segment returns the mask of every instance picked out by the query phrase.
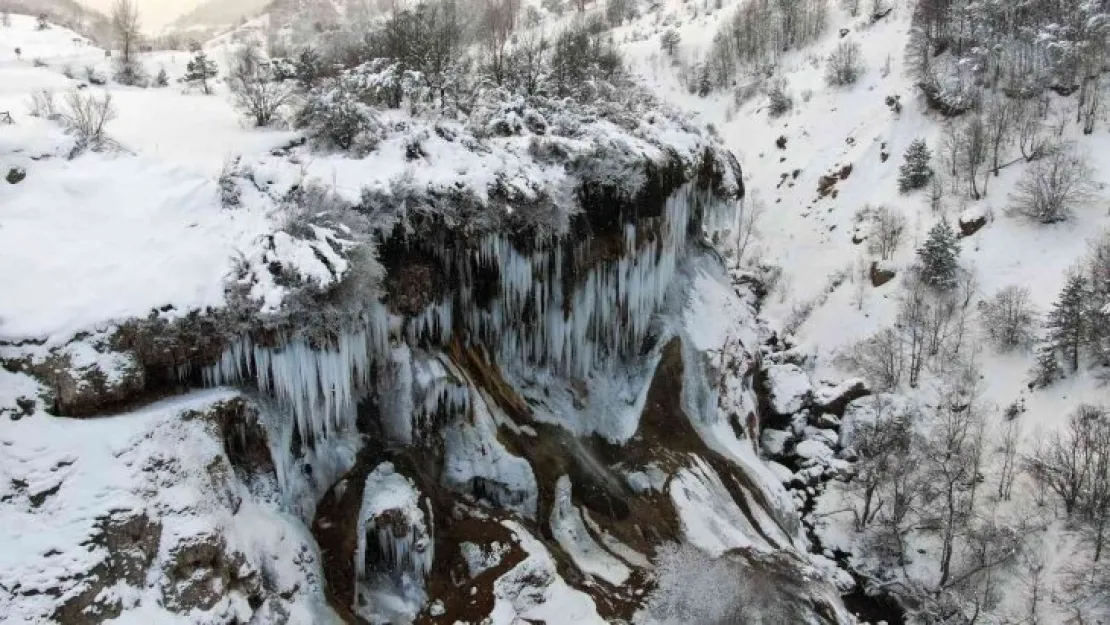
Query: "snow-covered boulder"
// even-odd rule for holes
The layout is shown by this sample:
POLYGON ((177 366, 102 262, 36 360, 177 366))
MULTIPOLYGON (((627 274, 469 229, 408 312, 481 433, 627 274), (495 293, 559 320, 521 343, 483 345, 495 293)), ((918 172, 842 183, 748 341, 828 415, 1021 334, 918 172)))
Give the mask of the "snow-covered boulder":
POLYGON ((838 444, 838 440, 839 436, 837 432, 833 430, 811 426, 807 426, 803 434, 804 440, 814 440, 834 449, 838 444))
POLYGON ((770 409, 777 415, 782 416, 791 415, 806 407, 812 398, 812 388, 808 375, 799 367, 793 364, 769 365, 765 370, 765 389, 770 409))
POLYGON ((820 463, 827 463, 835 458, 835 453, 829 445, 819 440, 811 439, 807 439, 798 443, 794 451, 797 456, 805 461, 810 461, 820 463))
POLYGON ((973 235, 986 226, 989 220, 988 210, 984 207, 981 205, 969 208, 960 215, 957 222, 959 227, 961 236, 968 237, 973 235))
POLYGON ((858 378, 854 378, 837 383, 822 381, 815 388, 813 398, 814 406, 824 412, 829 413, 838 417, 843 415, 845 407, 854 400, 869 394, 870 390, 865 381, 858 378))

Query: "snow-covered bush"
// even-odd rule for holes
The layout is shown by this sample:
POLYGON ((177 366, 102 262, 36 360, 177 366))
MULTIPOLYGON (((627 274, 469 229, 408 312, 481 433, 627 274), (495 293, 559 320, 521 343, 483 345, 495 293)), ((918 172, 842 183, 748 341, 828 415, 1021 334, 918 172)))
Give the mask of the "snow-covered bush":
POLYGON ((1029 345, 1034 339, 1037 322, 1037 314, 1030 301, 1030 292, 1028 288, 1017 286, 1007 286, 979 305, 982 323, 993 343, 1001 349, 1008 350, 1019 348, 1029 345))
POLYGON ((228 72, 228 83, 234 104, 250 118, 257 127, 269 126, 283 106, 287 103, 292 95, 292 87, 274 78, 272 63, 262 57, 260 50, 247 44, 237 53, 228 72))
POLYGON ((295 120, 297 126, 306 130, 307 134, 322 146, 344 150, 362 151, 373 146, 377 126, 372 108, 359 100, 349 81, 338 80, 322 88, 309 93, 295 120))
POLYGON ((107 93, 98 98, 93 94, 84 94, 79 91, 73 91, 66 95, 65 105, 61 113, 62 119, 68 130, 77 137, 77 151, 87 149, 98 150, 106 144, 105 125, 117 117, 117 111, 112 102, 112 95, 107 93))
POLYGON ((768 89, 768 96, 769 100, 768 111, 772 117, 778 117, 788 112, 792 109, 794 104, 793 99, 787 89, 787 82, 783 79, 777 79, 772 81, 768 89))
POLYGON ((826 59, 826 70, 825 77, 828 84, 834 86, 847 86, 855 83, 865 70, 860 44, 853 41, 841 41, 826 59))
POLYGON ((1074 148, 1064 147, 1054 151, 1047 157, 1032 163, 1017 184, 1011 199, 1011 210, 1015 213, 1044 224, 1049 224, 1067 220, 1075 208, 1091 199, 1094 194, 1091 170, 1086 161, 1074 148))

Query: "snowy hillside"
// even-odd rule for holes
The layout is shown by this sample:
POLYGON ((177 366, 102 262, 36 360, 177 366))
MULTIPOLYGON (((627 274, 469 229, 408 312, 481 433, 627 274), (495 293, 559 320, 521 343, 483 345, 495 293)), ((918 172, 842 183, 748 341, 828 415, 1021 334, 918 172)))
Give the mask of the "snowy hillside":
MULTIPOLYGON (((1035 473, 1050 443, 1081 405, 1106 405, 1105 366, 1097 359, 1044 388, 1031 386, 1039 360, 1029 341, 1011 349, 997 343, 999 319, 989 316, 993 298, 1010 287, 1025 288, 1035 321, 1028 329, 1037 341, 1051 332, 1050 315, 1072 271, 1087 272, 1096 242, 1107 237, 1106 183, 1110 174, 1110 136, 1098 101, 1093 133, 1086 134, 1077 114, 1104 89, 1097 76, 1082 81, 1093 97, 1046 89, 1035 99, 1045 112, 1027 127, 1057 146, 1072 144, 1086 162, 1092 184, 1066 220, 1046 225, 1011 211, 1038 165, 1023 158, 1025 135, 1016 130, 1001 139, 1001 172, 980 174, 980 200, 965 188, 966 163, 947 164, 945 150, 957 149, 976 113, 950 118, 930 108, 911 66, 915 8, 926 11, 936 3, 859 3, 859 16, 849 15, 849 3, 827 3, 827 25, 813 42, 778 56, 768 73, 738 71, 728 89, 713 84, 714 42, 743 3, 668 3, 616 30, 635 69, 660 94, 711 124, 742 161, 756 233, 747 245, 744 264, 774 278, 763 313, 792 334, 810 356, 807 374, 813 381, 903 367, 860 360, 860 344, 890 327, 908 327, 906 300, 913 295, 913 269, 931 230, 943 217, 958 236, 963 319, 942 332, 958 332, 963 350, 945 362, 926 362, 916 389, 905 376, 890 389, 920 406, 919 434, 926 437, 957 388, 952 378, 969 370, 975 381, 970 395, 985 421, 977 471, 983 482, 983 503, 970 514, 969 531, 1013 532, 1021 536, 998 561, 977 570, 972 554, 956 551, 956 565, 977 572, 938 593, 941 604, 947 591, 990 615, 991 622, 1084 622, 1108 606, 1079 590, 1069 566, 1092 558, 1084 524, 1058 510, 1035 473), (899 178, 904 154, 918 138, 930 147, 937 186, 914 192, 900 193, 899 178), (858 45, 861 74, 854 84, 834 85, 828 79, 829 56, 846 43, 858 45), (883 247, 881 218, 899 224, 901 235, 883 247), (1038 600, 1035 588, 1053 598, 1038 600)), ((852 555, 859 569, 882 579, 873 586, 902 583, 936 589, 941 546, 929 531, 895 530, 916 553, 899 575, 874 544, 881 531, 859 531, 860 491, 833 483, 818 500, 812 523, 825 546, 852 555)), ((984 88, 979 92, 988 129, 992 115, 1006 114, 1021 101, 984 88)), ((995 60, 984 50, 974 50, 962 62, 971 77, 995 60)), ((984 3, 970 19, 983 25, 1009 5, 984 3)), ((773 457, 797 432, 763 439, 773 457)), ((946 608, 916 603, 915 589, 900 593, 919 614, 946 608)), ((1054 41, 1059 25, 1045 24, 1045 49, 1064 49, 1054 41)), ((1094 303, 1090 331, 1095 337, 1106 324, 1094 303)), ((1089 289, 1103 293, 1105 278, 1091 268, 1089 289)), ((904 332, 895 344, 914 345, 904 332)), ((888 356, 902 358, 901 348, 893 346, 888 356)))

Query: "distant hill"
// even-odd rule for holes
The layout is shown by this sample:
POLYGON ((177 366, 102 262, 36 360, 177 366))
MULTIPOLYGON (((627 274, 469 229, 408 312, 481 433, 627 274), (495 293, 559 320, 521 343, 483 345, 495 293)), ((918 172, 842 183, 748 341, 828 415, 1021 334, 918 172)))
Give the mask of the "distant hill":
POLYGON ((111 39, 111 30, 109 18, 102 13, 82 5, 73 0, 0 0, 0 11, 34 16, 45 13, 48 17, 50 22, 70 29, 88 38, 104 48, 109 46, 111 39))
POLYGON ((207 0, 171 22, 163 31, 182 34, 189 33, 208 33, 217 34, 228 30, 244 20, 257 16, 268 6, 270 0, 239 0, 232 2, 225 0, 207 0))

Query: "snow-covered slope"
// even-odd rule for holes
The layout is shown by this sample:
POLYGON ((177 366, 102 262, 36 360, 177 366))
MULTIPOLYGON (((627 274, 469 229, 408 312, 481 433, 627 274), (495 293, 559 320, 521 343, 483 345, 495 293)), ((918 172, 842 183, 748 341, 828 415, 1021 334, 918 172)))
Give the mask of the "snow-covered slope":
MULTIPOLYGON (((824 35, 812 44, 781 55, 773 69, 774 80, 782 79, 794 106, 780 116, 772 115, 767 91, 773 80, 751 73, 738 73, 734 87, 698 96, 698 75, 718 28, 742 3, 663 3, 660 8, 616 30, 636 70, 661 95, 710 123, 741 159, 748 189, 747 211, 758 211, 755 236, 748 245, 745 266, 774 266, 782 271, 764 305, 763 314, 795 336, 807 355, 806 375, 814 381, 853 373, 842 358, 855 344, 896 323, 908 278, 928 231, 944 216, 952 226, 981 218, 986 226, 960 240, 959 264, 972 275, 965 355, 977 364, 978 399, 987 415, 985 481, 991 485, 998 477, 996 462, 1008 431, 1019 431, 1019 454, 1033 455, 1044 439, 1061 430, 1079 404, 1106 404, 1108 394, 1098 369, 1085 368, 1045 389, 1029 387, 1035 355, 1028 349, 1001 351, 989 343, 986 324, 975 312, 983 302, 1008 286, 1027 287, 1040 319, 1051 309, 1071 269, 1086 261, 1090 242, 1110 226, 1105 204, 1105 186, 1110 177, 1110 140, 1101 117, 1094 134, 1084 135, 1076 117, 1077 97, 1047 94, 1051 113, 1044 118, 1056 141, 1076 143, 1089 162, 1097 190, 1094 198, 1078 207, 1072 219, 1047 226, 1010 213, 1016 185, 1029 168, 1013 143, 1004 146, 1004 166, 981 200, 945 184, 937 207, 932 206, 929 190, 900 194, 897 181, 903 155, 913 139, 924 139, 934 154, 933 166, 940 170, 945 126, 956 123, 931 110, 910 75, 905 53, 910 40, 914 2, 883 3, 892 10, 872 20, 866 5, 859 17, 849 16, 846 3, 828 3, 829 22, 824 35), (864 208, 886 206, 906 219, 901 245, 884 261, 868 250, 869 219, 864 208), (826 57, 843 41, 858 43, 865 71, 853 86, 832 86, 826 80, 826 57), (660 45, 661 35, 671 28, 681 37, 674 56, 660 45), (873 281, 873 264, 896 273, 892 282, 873 281)), ((992 520, 1009 531, 1030 531, 1034 541, 1059 539, 1059 524, 1051 510, 1038 509, 1040 487, 1021 478, 1013 501, 990 502, 992 520), (1047 531, 1016 529, 1048 525, 1047 531)), ((852 525, 851 500, 842 497, 836 484, 819 504, 817 522, 826 545, 864 557, 872 551, 852 525)), ((1028 561, 1017 551, 998 588, 993 618, 1013 618, 1028 605, 1028 561)), ((915 389, 903 383, 898 391, 930 412, 950 398, 950 381, 937 365, 915 389)), ((940 547, 923 538, 911 577, 930 578, 940 547)), ((1053 576, 1075 553, 1068 547, 1046 559, 1053 576)), ((1064 622, 1065 616, 1041 605, 1051 622, 1064 622)), ((774 448, 782 445, 776 434, 764 441, 774 448)), ((1064 578, 1050 576, 1049 586, 1059 588, 1064 578)))

